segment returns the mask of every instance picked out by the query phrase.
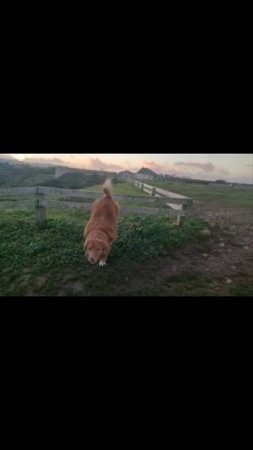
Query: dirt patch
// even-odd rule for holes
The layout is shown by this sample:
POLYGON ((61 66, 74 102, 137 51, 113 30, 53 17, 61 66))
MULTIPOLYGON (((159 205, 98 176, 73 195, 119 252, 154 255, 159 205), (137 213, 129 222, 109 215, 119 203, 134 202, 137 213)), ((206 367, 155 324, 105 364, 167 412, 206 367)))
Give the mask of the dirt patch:
POLYGON ((189 246, 174 253, 168 257, 163 259, 162 265, 159 269, 159 277, 171 277, 184 274, 201 275, 206 274, 215 280, 226 282, 226 278, 230 280, 241 274, 251 276, 253 273, 253 214, 252 210, 229 208, 230 209, 211 207, 207 207, 198 202, 191 211, 190 216, 203 220, 208 226, 202 229, 209 228, 210 236, 206 233, 208 250, 204 251, 197 246, 189 246))
POLYGON ((242 249, 228 247, 220 248, 213 248, 210 253, 202 253, 200 250, 193 247, 189 247, 180 252, 180 250, 172 256, 163 259, 162 267, 159 270, 159 276, 166 277, 185 274, 186 273, 191 275, 202 274, 207 274, 211 277, 221 279, 225 277, 232 277, 238 274, 244 273, 249 275, 253 273, 253 263, 248 257, 248 252, 242 248, 242 249))
POLYGON ((200 295, 252 295, 253 275, 253 210, 237 208, 218 208, 214 205, 207 205, 196 201, 189 216, 197 218, 203 222, 203 243, 192 244, 180 249, 171 251, 170 255, 136 268, 136 272, 127 284, 127 290, 130 295, 200 295))

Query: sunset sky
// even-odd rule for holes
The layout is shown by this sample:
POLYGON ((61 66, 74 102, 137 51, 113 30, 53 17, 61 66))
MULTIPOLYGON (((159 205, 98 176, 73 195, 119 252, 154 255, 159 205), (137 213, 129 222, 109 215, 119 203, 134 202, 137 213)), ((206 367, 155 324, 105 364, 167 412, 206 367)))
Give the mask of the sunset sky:
POLYGON ((11 154, 21 161, 27 158, 33 158, 37 160, 51 160, 56 159, 55 163, 64 164, 76 168, 81 168, 101 170, 109 170, 118 172, 124 170, 138 171, 142 167, 146 167, 151 169, 158 173, 185 176, 189 176, 193 178, 207 179, 211 180, 222 179, 229 181, 247 182, 252 183, 252 158, 251 154, 180 154, 11 154))

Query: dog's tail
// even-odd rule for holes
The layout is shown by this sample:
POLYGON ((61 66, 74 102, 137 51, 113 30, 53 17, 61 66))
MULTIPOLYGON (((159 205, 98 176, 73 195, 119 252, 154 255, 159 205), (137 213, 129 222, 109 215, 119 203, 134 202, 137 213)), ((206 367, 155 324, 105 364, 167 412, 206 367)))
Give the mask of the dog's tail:
POLYGON ((111 179, 106 179, 106 180, 103 186, 103 190, 105 197, 110 198, 112 198, 112 183, 111 179))

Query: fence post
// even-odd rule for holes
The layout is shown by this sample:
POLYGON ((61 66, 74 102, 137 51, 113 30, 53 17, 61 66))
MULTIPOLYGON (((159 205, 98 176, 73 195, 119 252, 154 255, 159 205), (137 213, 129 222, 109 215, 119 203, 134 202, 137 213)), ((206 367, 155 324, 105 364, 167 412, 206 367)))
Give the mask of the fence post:
POLYGON ((183 225, 185 221, 185 216, 177 216, 176 221, 176 225, 179 226, 183 225))
POLYGON ((36 221, 39 228, 43 228, 46 224, 47 216, 47 208, 44 206, 40 205, 40 200, 41 202, 44 198, 44 194, 38 192, 38 186, 37 184, 37 189, 35 195, 35 200, 36 198, 35 205, 35 211, 36 221))
POLYGON ((142 182, 141 184, 141 192, 143 192, 144 188, 144 184, 142 182))
POLYGON ((156 190, 154 186, 152 189, 152 194, 150 195, 155 196, 155 192, 156 190))
MULTIPOLYGON (((176 222, 177 226, 180 226, 184 224, 185 220, 185 215, 183 216, 177 216, 177 218, 176 222)), ((182 203, 181 207, 181 210, 186 212, 187 209, 187 205, 183 205, 182 203)))

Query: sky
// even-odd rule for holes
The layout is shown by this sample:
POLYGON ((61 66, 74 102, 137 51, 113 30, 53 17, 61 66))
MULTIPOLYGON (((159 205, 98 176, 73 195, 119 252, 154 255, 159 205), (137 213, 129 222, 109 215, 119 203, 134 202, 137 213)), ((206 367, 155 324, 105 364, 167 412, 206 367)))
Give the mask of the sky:
POLYGON ((55 163, 64 164, 76 168, 81 168, 99 170, 106 170, 118 172, 124 170, 128 170, 136 172, 144 166, 153 170, 157 173, 184 176, 208 180, 224 179, 228 181, 252 183, 252 154, 246 154, 179 154, 32 154, 28 154, 10 154, 20 160, 31 158, 38 161, 51 160, 55 160, 55 163))

